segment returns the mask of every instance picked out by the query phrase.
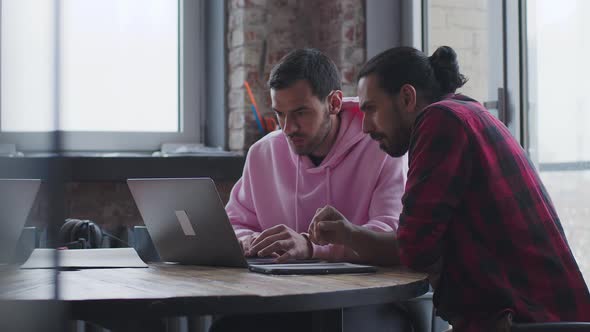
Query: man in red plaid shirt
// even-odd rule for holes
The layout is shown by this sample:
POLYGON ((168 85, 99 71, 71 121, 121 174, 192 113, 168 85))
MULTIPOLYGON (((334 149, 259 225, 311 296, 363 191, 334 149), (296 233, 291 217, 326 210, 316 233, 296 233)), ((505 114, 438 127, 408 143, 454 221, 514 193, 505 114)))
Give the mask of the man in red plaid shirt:
POLYGON ((388 50, 370 60, 360 71, 358 87, 361 109, 365 114, 363 128, 390 155, 398 157, 408 152, 409 170, 397 236, 385 236, 357 229, 329 206, 318 212, 310 228, 312 240, 323 243, 350 242, 360 256, 396 254, 404 265, 416 270, 427 272, 435 290, 434 303, 438 314, 452 324, 455 331, 508 331, 512 321, 519 322, 590 321, 590 297, 587 287, 566 240, 559 218, 534 166, 507 128, 474 99, 453 93, 467 81, 459 72, 455 51, 443 45, 430 58, 414 48, 401 47, 388 50))

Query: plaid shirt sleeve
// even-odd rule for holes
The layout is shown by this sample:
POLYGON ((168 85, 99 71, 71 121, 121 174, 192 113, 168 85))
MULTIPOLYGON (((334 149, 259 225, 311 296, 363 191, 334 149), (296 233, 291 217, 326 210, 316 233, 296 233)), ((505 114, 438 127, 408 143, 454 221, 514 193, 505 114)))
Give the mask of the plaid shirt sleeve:
POLYGON ((471 174, 470 142, 463 124, 456 116, 442 108, 430 107, 419 115, 413 128, 409 149, 409 170, 405 193, 402 199, 403 209, 397 234, 400 248, 400 257, 403 264, 417 271, 434 272, 427 269, 438 262, 443 251, 445 232, 460 201, 471 174))

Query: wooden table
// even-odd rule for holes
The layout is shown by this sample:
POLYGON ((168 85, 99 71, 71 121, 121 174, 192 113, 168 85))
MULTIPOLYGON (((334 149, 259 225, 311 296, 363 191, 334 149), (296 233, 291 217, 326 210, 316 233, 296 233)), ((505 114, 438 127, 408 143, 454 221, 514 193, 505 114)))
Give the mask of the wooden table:
MULTIPOLYGON (((377 273, 361 274, 306 276, 275 276, 252 273, 245 269, 157 264, 147 268, 91 269, 60 272, 60 297, 68 306, 72 318, 81 320, 114 319, 124 316, 129 319, 151 317, 240 313, 261 313, 329 310, 381 304, 403 301, 427 293, 428 283, 424 274, 414 273, 401 268, 380 268, 377 273)), ((54 290, 52 270, 18 270, 1 272, 2 280, 1 299, 18 302, 41 302, 51 300, 54 290)))

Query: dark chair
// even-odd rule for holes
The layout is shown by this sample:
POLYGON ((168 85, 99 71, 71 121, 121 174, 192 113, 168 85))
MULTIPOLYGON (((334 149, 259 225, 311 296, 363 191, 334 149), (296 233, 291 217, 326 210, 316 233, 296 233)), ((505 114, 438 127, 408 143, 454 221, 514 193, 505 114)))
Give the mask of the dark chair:
POLYGON ((433 305, 433 292, 430 291, 423 295, 406 301, 401 306, 406 310, 412 321, 414 332, 441 332, 449 329, 449 324, 441 318, 436 315, 436 311, 433 305))
POLYGON ((518 324, 514 324, 511 329, 511 332, 546 332, 555 331, 562 332, 560 331, 583 332, 590 332, 590 322, 553 322, 551 323, 538 323, 518 324))

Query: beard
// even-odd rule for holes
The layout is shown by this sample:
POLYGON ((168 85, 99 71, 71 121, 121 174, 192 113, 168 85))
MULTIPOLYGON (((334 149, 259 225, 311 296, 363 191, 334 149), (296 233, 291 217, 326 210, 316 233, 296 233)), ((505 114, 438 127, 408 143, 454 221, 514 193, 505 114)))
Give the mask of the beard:
POLYGON ((396 137, 390 137, 383 133, 375 132, 370 134, 371 138, 379 143, 379 148, 389 155, 393 157, 401 157, 407 152, 409 148, 410 132, 402 128, 398 128, 396 132, 398 134, 392 134, 396 137))
POLYGON ((294 152, 298 155, 309 155, 313 153, 318 148, 323 144, 329 135, 332 128, 332 124, 329 113, 326 110, 325 116, 316 134, 308 139, 308 143, 301 145, 294 143, 293 140, 306 140, 306 135, 302 134, 295 134, 288 136, 289 140, 288 140, 294 152))
POLYGON ((388 131, 374 132, 370 134, 371 138, 379 142, 380 148, 389 155, 393 157, 400 157, 407 153, 409 149, 411 133, 411 128, 404 125, 404 121, 401 110, 394 106, 389 110, 392 116, 390 121, 392 121, 391 126, 386 126, 387 130, 388 131))
MULTIPOLYGON (((398 144, 394 146, 392 146, 386 150, 384 150, 387 154, 393 157, 401 157, 408 152, 409 146, 409 144, 398 144)), ((379 146, 383 149, 383 147, 379 146)))

